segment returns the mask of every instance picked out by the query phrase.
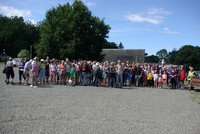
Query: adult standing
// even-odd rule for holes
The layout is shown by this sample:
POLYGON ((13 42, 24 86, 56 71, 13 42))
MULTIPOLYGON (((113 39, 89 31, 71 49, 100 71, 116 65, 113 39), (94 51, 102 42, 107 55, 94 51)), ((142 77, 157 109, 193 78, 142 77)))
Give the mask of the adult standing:
POLYGON ((101 85, 108 87, 109 80, 108 75, 108 62, 104 62, 103 69, 102 67, 103 73, 102 74, 103 80, 103 84, 101 85))
POLYGON ((192 79, 195 75, 195 73, 193 69, 193 67, 189 67, 190 71, 188 73, 187 77, 189 89, 190 90, 194 89, 193 85, 192 84, 192 79))
POLYGON ((24 71, 24 67, 25 65, 24 59, 21 59, 19 65, 18 64, 19 72, 19 83, 17 84, 21 84, 22 77, 23 77, 25 81, 24 71))
POLYGON ((98 81, 100 73, 100 71, 99 62, 97 62, 93 67, 93 86, 99 87, 98 86, 98 81))
POLYGON ((122 88, 123 86, 123 74, 122 76, 124 68, 122 65, 120 60, 118 60, 118 62, 116 66, 116 87, 117 89, 119 84, 121 85, 118 87, 122 88))
POLYGON ((171 88, 172 89, 176 89, 177 75, 177 71, 173 66, 172 71, 170 74, 171 80, 171 85, 172 83, 171 88))
POLYGON ((44 62, 44 59, 41 59, 41 62, 39 64, 40 69, 39 74, 40 84, 43 84, 41 83, 45 84, 45 66, 46 66, 44 62))
POLYGON ((66 81, 67 83, 70 77, 70 72, 71 64, 68 58, 66 58, 65 67, 66 65, 66 81))
POLYGON ((31 60, 25 63, 24 71, 24 74, 26 78, 25 80, 25 84, 23 85, 29 85, 29 81, 30 73, 29 75, 30 70, 32 67, 31 62, 32 64, 32 60, 31 60))
POLYGON ((86 81, 87 77, 88 69, 87 61, 85 60, 83 64, 81 69, 82 73, 82 82, 83 86, 86 86, 86 81))
POLYGON ((180 74, 179 78, 180 82, 180 87, 181 85, 180 89, 184 89, 184 82, 186 77, 185 73, 185 69, 184 71, 183 67, 180 67, 180 74))
POLYGON ((29 86, 32 87, 37 88, 38 86, 38 84, 37 80, 39 75, 39 72, 40 68, 36 61, 33 61, 32 64, 32 69, 31 69, 33 77, 32 78, 32 85, 29 86))
POLYGON ((14 77, 14 72, 13 68, 14 66, 12 60, 12 58, 10 57, 6 64, 6 82, 7 84, 12 83, 10 84, 14 85, 13 81, 14 77), (11 80, 9 82, 9 80, 11 76, 11 80))
POLYGON ((114 80, 116 76, 116 71, 114 66, 114 62, 111 62, 110 66, 108 70, 109 70, 109 76, 110 84, 110 88, 113 88, 114 86, 114 80))

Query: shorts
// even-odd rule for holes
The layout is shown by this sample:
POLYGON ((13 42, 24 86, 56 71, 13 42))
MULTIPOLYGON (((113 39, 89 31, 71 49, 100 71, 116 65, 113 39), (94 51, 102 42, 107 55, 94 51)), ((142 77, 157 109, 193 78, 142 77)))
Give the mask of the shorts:
POLYGON ((66 72, 61 72, 60 71, 59 76, 64 77, 62 76, 66 76, 66 72))
POLYGON ((9 79, 11 75, 11 78, 14 78, 14 71, 12 67, 7 67, 6 75, 8 80, 9 79))
POLYGON ((108 73, 104 72, 103 71, 102 78, 108 78, 108 73))
POLYGON ((125 72, 124 75, 125 79, 130 79, 131 78, 130 75, 131 77, 130 73, 131 72, 125 72))
POLYGON ((135 75, 135 79, 140 79, 140 75, 135 75))

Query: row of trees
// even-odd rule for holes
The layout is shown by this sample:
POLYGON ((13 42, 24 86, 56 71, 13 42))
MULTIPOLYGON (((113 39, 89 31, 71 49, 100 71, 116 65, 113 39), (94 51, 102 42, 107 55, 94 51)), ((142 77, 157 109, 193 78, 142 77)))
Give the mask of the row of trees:
POLYGON ((15 16, 10 18, 2 15, 0 15, 0 53, 5 53, 10 56, 16 57, 19 52, 23 49, 30 50, 32 45, 33 51, 33 56, 38 56, 43 58, 47 56, 54 57, 60 59, 67 57, 75 59, 82 58, 86 59, 99 60, 103 60, 103 55, 100 54, 103 48, 118 48, 122 49, 123 47, 121 42, 118 46, 116 43, 107 41, 109 31, 111 28, 109 25, 105 24, 104 20, 92 15, 91 11, 79 0, 75 0, 71 6, 69 3, 53 8, 46 12, 46 17, 43 21, 38 23, 38 25, 35 25, 27 21, 25 22, 22 17, 15 16))
POLYGON ((166 63, 171 64, 180 65, 184 65, 186 67, 190 66, 194 66, 195 68, 195 70, 200 70, 200 48, 199 46, 185 45, 184 46, 179 49, 180 50, 174 49, 170 52, 166 52, 168 51, 165 49, 163 49, 157 52, 156 55, 152 55, 148 56, 147 52, 145 55, 145 62, 152 62, 154 63, 161 62, 163 58, 164 59, 166 63))

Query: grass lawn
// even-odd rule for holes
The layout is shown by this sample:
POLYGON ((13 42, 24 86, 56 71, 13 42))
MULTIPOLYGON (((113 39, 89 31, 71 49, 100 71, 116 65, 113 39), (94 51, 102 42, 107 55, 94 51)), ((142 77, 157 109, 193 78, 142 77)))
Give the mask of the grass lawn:
POLYGON ((0 62, 0 65, 4 65, 5 62, 0 62))

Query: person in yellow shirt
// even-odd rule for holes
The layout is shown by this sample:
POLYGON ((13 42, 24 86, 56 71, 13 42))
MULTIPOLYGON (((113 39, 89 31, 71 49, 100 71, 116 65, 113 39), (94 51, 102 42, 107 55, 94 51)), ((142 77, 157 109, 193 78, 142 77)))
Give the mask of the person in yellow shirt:
POLYGON ((151 69, 149 67, 147 75, 148 87, 151 88, 153 87, 153 74, 151 69))
POLYGON ((192 79, 195 75, 195 72, 193 71, 193 67, 189 67, 190 69, 190 71, 188 73, 187 78, 189 89, 190 90, 194 89, 193 85, 192 84, 192 79))

